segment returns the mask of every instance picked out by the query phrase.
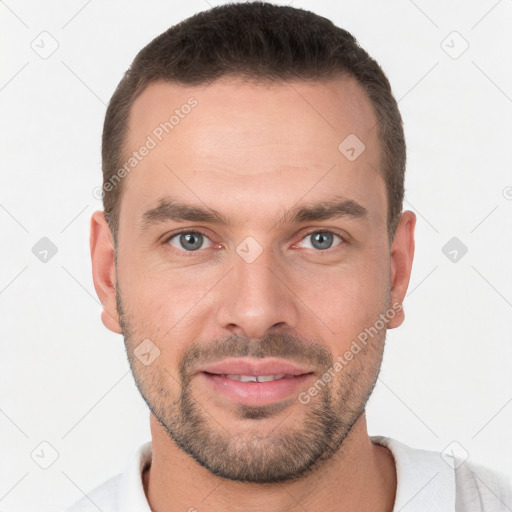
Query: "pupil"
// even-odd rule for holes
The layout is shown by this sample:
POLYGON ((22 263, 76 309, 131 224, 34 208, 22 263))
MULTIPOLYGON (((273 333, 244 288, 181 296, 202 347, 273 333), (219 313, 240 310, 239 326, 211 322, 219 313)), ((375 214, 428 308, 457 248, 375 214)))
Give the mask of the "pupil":
POLYGON ((195 250, 201 247, 201 234, 197 233, 188 233, 183 235, 182 236, 182 240, 185 239, 186 243, 184 248, 187 248, 195 250), (196 237, 196 241, 195 245, 193 242, 193 238, 196 237), (186 246, 188 244, 192 241, 192 244, 191 242, 192 247, 190 245, 186 246))
POLYGON ((332 240, 332 234, 324 232, 317 232, 313 238, 315 244, 318 240, 319 242, 320 248, 324 249, 328 248, 331 244, 332 240), (327 246, 324 245, 327 240, 327 246))

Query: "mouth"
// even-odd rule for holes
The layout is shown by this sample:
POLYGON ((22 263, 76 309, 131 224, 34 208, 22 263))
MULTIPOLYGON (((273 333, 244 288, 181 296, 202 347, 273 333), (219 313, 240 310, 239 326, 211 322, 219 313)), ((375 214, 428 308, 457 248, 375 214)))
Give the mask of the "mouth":
POLYGON ((270 382, 287 378, 297 377, 297 375, 289 375, 285 374, 275 375, 236 375, 216 374, 207 372, 203 372, 209 375, 218 375, 221 377, 229 379, 246 383, 249 382, 260 382, 258 383, 266 382, 270 382))
MULTIPOLYGON (((226 376, 235 378, 239 376, 244 377, 259 378, 272 377, 276 380, 282 378, 293 377, 313 373, 313 368, 304 366, 299 366, 289 361, 272 358, 265 358, 261 359, 253 358, 228 358, 224 360, 207 365, 199 369, 199 372, 226 376)), ((258 381, 263 383, 263 380, 258 381)))
POLYGON ((206 387, 213 391, 216 395, 220 395, 232 402, 245 405, 254 406, 269 405, 293 397, 297 397, 301 390, 310 386, 315 374, 307 369, 301 369, 289 364, 278 361, 262 361, 256 362, 239 360, 220 363, 215 367, 211 367, 207 370, 201 370, 197 374, 206 387))

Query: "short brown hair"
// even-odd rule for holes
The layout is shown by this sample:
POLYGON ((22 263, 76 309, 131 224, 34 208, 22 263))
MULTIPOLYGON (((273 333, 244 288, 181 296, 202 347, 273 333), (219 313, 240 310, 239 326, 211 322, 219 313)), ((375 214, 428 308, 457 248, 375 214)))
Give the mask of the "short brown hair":
POLYGON ((123 146, 127 133, 130 108, 134 101, 150 83, 160 80, 186 85, 197 85, 209 83, 223 76, 235 76, 253 80, 321 80, 348 74, 355 77, 370 99, 377 118, 381 149, 381 172, 386 184, 388 203, 387 226, 390 243, 393 238, 402 210, 406 157, 406 149, 401 116, 387 77, 376 61, 370 57, 349 32, 334 25, 330 20, 306 10, 262 2, 227 4, 198 13, 172 27, 154 39, 140 51, 116 88, 106 111, 102 142, 103 202, 105 213, 117 248, 117 239, 122 183, 106 188, 122 164, 123 146))

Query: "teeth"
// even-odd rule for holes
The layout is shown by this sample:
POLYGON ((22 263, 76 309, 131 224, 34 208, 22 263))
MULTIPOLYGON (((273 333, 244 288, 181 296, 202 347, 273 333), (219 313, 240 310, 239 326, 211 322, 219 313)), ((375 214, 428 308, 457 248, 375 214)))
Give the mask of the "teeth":
POLYGON ((246 375, 223 375, 230 379, 239 381, 244 382, 267 382, 281 379, 285 377, 285 374, 281 374, 277 375, 256 376, 246 375))

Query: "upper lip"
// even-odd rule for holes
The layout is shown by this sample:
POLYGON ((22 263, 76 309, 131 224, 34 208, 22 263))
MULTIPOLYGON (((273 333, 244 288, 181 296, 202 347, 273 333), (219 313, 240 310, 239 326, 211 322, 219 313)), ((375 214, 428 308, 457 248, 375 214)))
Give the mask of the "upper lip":
POLYGON ((231 358, 199 368, 198 373, 205 372, 222 375, 246 375, 259 376, 278 375, 282 374, 289 375, 299 375, 312 373, 312 369, 304 367, 300 367, 287 361, 269 358, 255 360, 235 358, 231 358))

